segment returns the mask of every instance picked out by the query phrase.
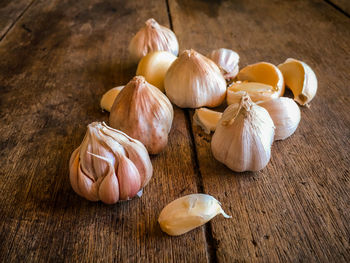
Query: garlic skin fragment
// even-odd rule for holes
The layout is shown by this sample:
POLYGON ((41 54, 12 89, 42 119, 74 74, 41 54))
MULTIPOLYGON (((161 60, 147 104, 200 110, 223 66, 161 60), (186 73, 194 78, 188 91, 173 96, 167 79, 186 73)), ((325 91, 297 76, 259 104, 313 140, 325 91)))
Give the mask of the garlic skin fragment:
POLYGON ((301 105, 308 105, 313 98, 316 94, 318 86, 317 79, 315 74, 313 70, 305 63, 296 59, 288 58, 285 62, 279 65, 278 66, 282 73, 287 86, 289 88, 292 90, 294 96, 294 100, 298 102, 301 105))
POLYGON ((166 96, 157 88, 147 82, 143 76, 136 76, 129 82, 119 94, 114 102, 110 113, 109 122, 111 127, 121 130, 130 136, 142 142, 145 146, 150 154, 157 154, 163 150, 166 146, 168 141, 168 134, 170 131, 174 115, 172 104, 166 96))
POLYGON ((100 107, 103 109, 101 110, 105 110, 109 112, 110 112, 115 99, 118 95, 120 91, 125 87, 123 86, 117 86, 119 87, 115 87, 107 91, 102 97, 100 103, 100 107))
POLYGON ((70 170, 70 182, 74 191, 81 196, 91 201, 101 201, 107 204, 113 204, 120 200, 129 200, 139 193, 142 188, 147 185, 152 176, 153 170, 149 156, 146 149, 142 143, 133 139, 122 132, 111 128, 104 123, 95 122, 88 125, 87 132, 80 146, 72 153, 69 164, 70 170))
POLYGON ((144 56, 148 53, 154 51, 168 51, 176 56, 178 55, 179 47, 177 39, 173 31, 165 27, 158 24, 155 19, 151 18, 145 22, 145 26, 139 30, 136 34, 132 39, 129 45, 129 50, 131 57, 134 61, 138 61, 144 56))
POLYGON ((210 134, 211 131, 215 131, 217 124, 222 116, 222 113, 205 108, 198 108, 200 109, 196 109, 193 118, 194 123, 199 126, 203 129, 205 133, 210 134))
POLYGON ((270 159, 271 153, 271 147, 274 137, 274 124, 268 112, 263 107, 256 105, 247 95, 243 95, 240 104, 233 104, 227 107, 217 126, 211 142, 211 147, 214 158, 223 163, 232 170, 237 172, 250 171, 257 171, 262 169, 266 166, 270 159))
POLYGON ((226 82, 221 73, 217 65, 211 60, 193 50, 185 50, 171 65, 166 74, 164 82, 166 94, 173 103, 182 108, 196 108, 204 106, 213 107, 220 105, 225 98, 226 92, 226 82))
POLYGON ((208 55, 208 58, 215 62, 217 64, 225 79, 228 81, 235 78, 239 71, 239 67, 238 65, 239 61, 239 57, 238 53, 234 52, 233 50, 222 48, 214 50, 208 55))
POLYGON ((155 51, 148 54, 141 59, 139 63, 137 68, 136 75, 140 75, 145 77, 146 81, 160 89, 163 92, 165 92, 164 87, 164 81, 165 75, 167 71, 173 62, 177 57, 171 53, 166 51, 155 51))
POLYGON ((275 135, 274 140, 283 140, 287 138, 293 134, 297 128, 299 124, 301 117, 300 109, 296 103, 292 99, 285 97, 281 97, 279 98, 267 101, 258 102, 257 104, 262 107, 266 109, 269 113, 273 121, 276 128, 275 131, 275 135))
POLYGON ((168 235, 175 236, 181 235, 208 222, 218 214, 222 214, 226 218, 232 218, 226 214, 221 207, 220 202, 213 197, 209 195, 203 194, 192 194, 177 199, 173 201, 163 208, 159 216, 158 221, 163 232, 167 233, 168 235))

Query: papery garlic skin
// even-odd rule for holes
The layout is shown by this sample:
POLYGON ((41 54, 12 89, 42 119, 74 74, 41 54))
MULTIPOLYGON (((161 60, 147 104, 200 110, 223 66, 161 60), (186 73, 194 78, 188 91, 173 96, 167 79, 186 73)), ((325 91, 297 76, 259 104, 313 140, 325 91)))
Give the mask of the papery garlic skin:
POLYGON ((315 74, 313 70, 305 63, 296 59, 288 58, 285 62, 279 65, 278 66, 282 73, 285 80, 286 84, 292 91, 294 96, 294 100, 298 102, 301 105, 307 105, 313 99, 316 94, 318 86, 317 79, 315 74))
POLYGON ((166 94, 173 103, 182 108, 196 108, 204 106, 213 107, 220 105, 225 98, 226 92, 226 82, 221 73, 218 67, 214 62, 193 50, 185 50, 172 64, 168 70, 165 77, 164 82, 166 94))
POLYGON ((124 87, 125 86, 117 86, 119 87, 115 87, 107 91, 102 97, 100 102, 100 106, 102 109, 108 111, 109 113, 111 109, 115 99, 119 93, 124 87))
POLYGON ((95 122, 88 125, 87 132, 81 145, 72 153, 69 164, 70 170, 70 182, 74 191, 81 196, 91 201, 101 201, 108 204, 113 204, 120 200, 128 200, 135 196, 148 183, 152 176, 153 170, 149 156, 146 149, 142 143, 128 136, 124 133, 107 126, 105 123, 95 122))
POLYGON ((217 125, 219 121, 222 116, 222 113, 205 108, 198 108, 200 109, 196 109, 193 118, 194 123, 199 126, 203 129, 205 133, 210 134, 211 131, 215 131, 217 125))
POLYGON ((150 154, 157 154, 163 150, 166 146, 168 141, 168 134, 170 131, 174 115, 172 104, 166 96, 157 88, 150 84, 141 76, 136 76, 129 82, 119 94, 113 104, 110 114, 109 122, 111 127, 121 130, 130 136, 142 142, 145 146, 150 154))
POLYGON ((137 68, 136 75, 140 75, 145 77, 146 81, 160 89, 164 93, 164 81, 165 75, 167 71, 173 62, 177 57, 171 53, 166 51, 155 51, 148 54, 141 59, 139 63, 137 68))
POLYGON ((129 51, 132 59, 136 61, 140 60, 144 56, 148 53, 154 51, 168 51, 172 53, 176 56, 178 55, 179 47, 177 39, 174 33, 166 27, 159 25, 152 17, 145 22, 145 26, 139 30, 136 34, 132 39, 129 45, 129 51))
POLYGON ((299 124, 301 117, 300 109, 296 103, 292 99, 285 97, 281 97, 279 98, 267 101, 258 102, 257 104, 262 107, 266 109, 269 113, 273 121, 276 128, 275 131, 275 135, 274 140, 283 140, 287 138, 293 134, 297 128, 299 124))
POLYGON ((167 233, 168 235, 175 236, 181 235, 208 222, 218 214, 222 214, 226 218, 231 218, 223 210, 219 202, 213 197, 209 195, 203 194, 192 194, 177 199, 173 201, 163 208, 159 216, 158 221, 163 232, 167 233))
POLYGON ((266 166, 270 159, 271 153, 271 146, 274 139, 274 124, 268 112, 264 108, 259 106, 252 102, 248 95, 244 95, 239 104, 233 104, 226 108, 217 126, 211 142, 211 147, 214 158, 223 163, 232 170, 237 172, 250 171, 257 171, 262 169, 266 166))
POLYGON ((215 62, 219 67, 225 79, 228 81, 235 78, 239 71, 239 57, 238 53, 234 52, 233 50, 222 48, 214 50, 208 55, 208 58, 215 62))

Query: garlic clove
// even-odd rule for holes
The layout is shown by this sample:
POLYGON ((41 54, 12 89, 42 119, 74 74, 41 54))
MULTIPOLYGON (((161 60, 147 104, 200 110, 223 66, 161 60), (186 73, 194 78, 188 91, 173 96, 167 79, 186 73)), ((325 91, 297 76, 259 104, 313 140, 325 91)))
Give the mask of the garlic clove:
POLYGON ((214 50, 208 55, 208 58, 215 62, 218 66, 223 75, 226 80, 230 80, 235 78, 239 71, 239 65, 238 67, 239 59, 239 55, 235 52, 233 50, 222 48, 214 50))
MULTIPOLYGON (((283 95, 285 87, 284 86, 284 81, 283 76, 280 70, 274 65, 270 63, 264 62, 260 62, 250 65, 249 65, 244 68, 238 73, 237 78, 240 81, 256 82, 265 84, 269 85, 273 87, 275 92, 271 94, 271 99, 279 97, 283 95)), ((248 92, 249 96, 252 95, 248 92)))
POLYGON ((111 126, 124 132, 130 136, 142 142, 145 146, 150 154, 156 154, 160 152, 166 147, 168 140, 168 134, 170 131, 174 114, 172 106, 168 98, 157 88, 150 84, 141 76, 136 76, 125 86, 116 99, 112 107, 109 120, 111 126))
POLYGON ((283 140, 287 138, 293 134, 297 128, 299 124, 301 117, 300 110, 298 106, 292 99, 285 97, 281 97, 279 98, 267 101, 258 102, 257 104, 262 107, 266 109, 269 113, 273 121, 276 128, 275 131, 275 135, 274 140, 283 140))
POLYGON ((164 83, 166 94, 171 101, 178 106, 184 108, 196 108, 204 106, 213 107, 220 105, 225 98, 226 92, 226 82, 221 73, 217 65, 211 60, 193 50, 186 50, 172 63, 165 76, 164 83))
POLYGON ((236 82, 234 83, 228 87, 227 92, 227 103, 228 105, 240 102, 242 95, 247 94, 249 94, 250 97, 253 102, 269 100, 274 98, 278 98, 279 96, 277 92, 276 94, 274 87, 270 85, 256 82, 236 82))
POLYGON ((271 153, 271 147, 274 137, 274 124, 267 110, 257 105, 246 95, 243 95, 239 104, 232 104, 226 108, 217 126, 211 141, 211 147, 214 158, 223 163, 232 170, 237 172, 250 171, 257 171, 262 169, 266 166, 270 159, 271 153))
POLYGON ((296 59, 288 58, 285 62, 279 65, 278 67, 281 71, 285 80, 286 84, 292 91, 294 96, 294 100, 298 102, 301 105, 307 105, 314 97, 317 91, 318 84, 317 83, 317 79, 315 74, 313 70, 305 63, 296 59))
POLYGON ((129 51, 132 59, 136 61, 140 60, 144 56, 148 53, 154 51, 168 51, 177 56, 179 48, 178 42, 174 32, 167 28, 158 24, 152 17, 145 22, 145 26, 139 30, 136 34, 132 39, 129 45, 129 51))
POLYGON ((169 235, 176 236, 181 235, 189 231, 206 223, 216 216, 216 215, 221 214, 226 218, 231 218, 223 210, 219 202, 213 197, 209 195, 203 194, 192 194, 177 199, 173 201, 163 208, 159 216, 158 221, 163 232, 167 233, 169 235))
POLYGON ((164 93, 164 80, 166 72, 173 62, 177 57, 171 53, 166 51, 155 51, 148 54, 141 59, 139 63, 137 68, 136 75, 140 75, 145 77, 146 81, 160 89, 164 93))
POLYGON ((215 129, 222 115, 222 113, 205 108, 198 108, 200 109, 196 109, 193 118, 194 123, 199 126, 203 129, 205 133, 210 134, 211 131, 215 131, 215 129))
POLYGON ((102 97, 100 103, 100 107, 103 109, 101 110, 105 110, 109 112, 110 112, 112 106, 115 99, 119 93, 124 87, 125 86, 117 86, 119 87, 115 87, 107 91, 102 97))

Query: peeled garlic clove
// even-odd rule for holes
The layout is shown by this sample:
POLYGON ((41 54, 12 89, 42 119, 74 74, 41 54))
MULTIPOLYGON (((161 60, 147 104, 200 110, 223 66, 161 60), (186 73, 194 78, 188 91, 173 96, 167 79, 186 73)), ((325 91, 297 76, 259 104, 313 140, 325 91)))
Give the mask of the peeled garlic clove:
MULTIPOLYGON (((271 99, 279 97, 283 95, 285 89, 283 76, 280 70, 274 65, 270 63, 264 62, 260 62, 255 64, 249 65, 244 68, 238 73, 237 78, 239 81, 246 82, 256 82, 272 86, 274 91, 271 95, 271 99)), ((248 92, 249 96, 254 96, 249 92, 248 92)))
POLYGON ((109 127, 104 123, 94 122, 89 125, 87 132, 81 145, 73 152, 69 163, 70 169, 70 181, 73 189, 76 193, 85 198, 92 201, 96 201, 100 200, 105 203, 110 204, 116 203, 119 200, 126 200, 135 196, 147 183, 152 173, 153 168, 146 149, 141 143, 131 138, 125 134, 109 127), (133 155, 127 154, 131 152, 130 147, 136 147, 133 155))
POLYGON ((171 65, 166 74, 164 82, 166 94, 173 103, 182 108, 195 108, 204 106, 213 107, 220 105, 224 100, 226 93, 226 82, 221 73, 217 65, 211 60, 193 50, 185 50, 171 65))
POLYGON ((111 126, 124 132, 130 136, 142 142, 145 146, 150 154, 156 154, 160 152, 166 147, 168 139, 168 134, 170 131, 174 114, 172 106, 168 98, 157 88, 150 84, 141 76, 136 76, 125 86, 116 99, 112 107, 109 120, 111 126))
POLYGON ((274 87, 270 85, 265 84, 256 82, 236 82, 234 83, 228 87, 227 92, 227 103, 228 105, 236 103, 239 103, 241 99, 243 94, 249 94, 250 97, 253 102, 263 101, 270 100, 276 97, 277 99, 279 96, 277 92, 276 94, 274 87))
POLYGON ((203 194, 192 194, 177 199, 173 201, 163 208, 159 216, 158 221, 162 230, 169 235, 176 236, 181 235, 189 231, 206 223, 216 216, 216 215, 221 214, 226 218, 230 218, 222 209, 219 202, 216 199, 209 195, 203 194))
POLYGON ((231 104, 225 111, 217 126, 211 142, 211 147, 213 155, 217 160, 223 163, 235 172, 252 171, 257 171, 262 169, 266 166, 270 159, 271 151, 271 147, 274 137, 274 124, 268 112, 264 108, 257 105, 245 94, 239 104, 231 104))
POLYGON ((259 102, 257 104, 262 107, 266 109, 269 113, 273 121, 276 128, 275 131, 275 135, 274 140, 283 140, 290 136, 294 133, 298 126, 301 118, 300 110, 298 106, 292 99, 285 97, 281 97, 279 98, 267 101, 259 102))
POLYGON ((296 59, 288 58, 286 61, 278 66, 282 73, 287 86, 292 90, 294 96, 294 100, 298 102, 301 105, 305 105, 309 103, 313 99, 316 94, 318 85, 316 76, 312 69, 305 63, 296 59))
POLYGON ((193 118, 195 124, 199 126, 203 129, 205 133, 210 134, 211 131, 215 131, 217 124, 219 121, 222 115, 222 113, 205 108, 199 108, 201 109, 196 109, 193 118))
POLYGON ((225 79, 228 80, 235 78, 239 71, 239 65, 238 67, 239 59, 239 55, 235 52, 233 50, 222 48, 214 50, 208 55, 208 58, 212 60, 219 66, 220 70, 224 76, 225 79))
POLYGON ((106 111, 110 112, 110 111, 115 99, 119 93, 124 87, 125 86, 117 86, 119 87, 115 87, 109 90, 103 95, 101 100, 100 105, 102 109, 102 110, 106 110, 106 111))
POLYGON ((172 53, 177 57, 179 48, 178 42, 174 32, 167 28, 158 24, 152 17, 145 22, 145 26, 139 30, 136 34, 132 39, 129 45, 129 51, 132 58, 133 59, 138 61, 139 60, 148 53, 154 51, 168 51, 172 53))
POLYGON ((166 51, 155 51, 148 54, 141 59, 139 63, 137 68, 136 75, 140 75, 145 77, 146 81, 160 89, 164 93, 164 80, 166 72, 173 62, 177 57, 171 53, 166 51))

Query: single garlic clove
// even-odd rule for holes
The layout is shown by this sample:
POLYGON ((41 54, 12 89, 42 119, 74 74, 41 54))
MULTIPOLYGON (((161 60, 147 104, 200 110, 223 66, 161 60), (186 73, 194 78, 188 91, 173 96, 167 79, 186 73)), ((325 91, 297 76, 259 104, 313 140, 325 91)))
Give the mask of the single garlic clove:
POLYGON ((136 61, 140 60, 144 56, 148 53, 154 51, 168 51, 177 56, 179 48, 178 42, 174 32, 167 28, 158 24, 152 17, 145 22, 145 26, 139 30, 136 34, 132 39, 129 45, 129 51, 132 59, 136 61))
POLYGON ((267 101, 258 102, 257 104, 262 107, 266 109, 269 113, 273 121, 276 128, 275 131, 275 135, 274 140, 283 140, 287 138, 293 134, 297 128, 299 124, 301 117, 300 110, 298 106, 292 99, 285 97, 281 97, 279 98, 267 101))
POLYGON ((115 99, 119 93, 124 87, 125 86, 117 86, 119 87, 115 87, 109 90, 103 95, 101 100, 100 103, 100 107, 103 109, 101 110, 105 110, 109 112, 110 112, 111 109, 115 99))
POLYGON ((222 115, 222 113, 205 108, 198 108, 200 109, 196 109, 193 118, 195 124, 199 126, 203 129, 205 133, 210 134, 211 131, 215 131, 217 124, 219 121, 222 115))
POLYGON ((298 102, 301 105, 306 105, 313 99, 316 94, 318 85, 316 76, 313 70, 305 63, 296 59, 288 58, 286 61, 278 66, 282 73, 287 86, 289 88, 292 90, 294 96, 294 100, 298 102))
POLYGON ((221 73, 217 65, 211 60, 193 50, 185 50, 172 64, 168 70, 164 79, 164 83, 166 94, 173 103, 182 108, 196 108, 204 106, 213 107, 220 105, 225 98, 226 92, 226 82, 221 73))
POLYGON ((160 89, 164 93, 164 80, 166 72, 173 62, 177 57, 171 53, 166 51, 155 51, 148 54, 141 59, 139 63, 137 68, 136 75, 145 76, 146 81, 160 89))
POLYGON ((189 231, 206 223, 216 216, 216 215, 221 214, 226 218, 231 218, 223 210, 219 202, 213 197, 209 195, 203 194, 192 194, 177 199, 173 201, 163 208, 159 216, 158 221, 162 230, 169 235, 176 236, 181 235, 189 231))
POLYGON ((241 99, 243 94, 249 94, 250 97, 253 102, 264 101, 279 97, 278 93, 276 93, 274 87, 270 85, 256 82, 236 82, 234 83, 228 87, 227 92, 227 103, 228 105, 236 103, 239 103, 241 99))
POLYGON ((223 163, 235 172, 252 171, 257 171, 262 169, 266 166, 270 159, 271 153, 271 147, 274 137, 274 124, 268 112, 264 108, 257 105, 246 95, 243 95, 239 104, 232 104, 226 108, 217 126, 211 142, 211 147, 213 155, 217 160, 223 163))
MULTIPOLYGON (((260 62, 255 64, 249 65, 244 68, 238 73, 237 78, 240 81, 252 82, 256 82, 269 85, 273 87, 274 91, 271 95, 271 99, 279 97, 283 95, 285 87, 284 86, 284 81, 283 76, 280 70, 274 65, 270 63, 264 62, 260 62)), ((248 91, 249 96, 253 96, 249 93, 248 91)))
POLYGON ((233 50, 222 48, 214 50, 208 55, 208 58, 214 61, 219 67, 226 80, 230 80, 235 78, 239 71, 239 65, 238 67, 239 59, 239 55, 235 52, 233 50))
POLYGON ((170 131, 174 114, 171 103, 167 97, 158 89, 146 81, 143 76, 136 76, 125 86, 116 99, 112 107, 109 120, 111 126, 124 132, 130 136, 142 142, 145 146, 150 154, 158 154, 166 147, 168 140, 168 134, 170 131))

